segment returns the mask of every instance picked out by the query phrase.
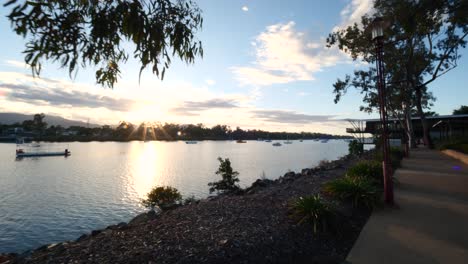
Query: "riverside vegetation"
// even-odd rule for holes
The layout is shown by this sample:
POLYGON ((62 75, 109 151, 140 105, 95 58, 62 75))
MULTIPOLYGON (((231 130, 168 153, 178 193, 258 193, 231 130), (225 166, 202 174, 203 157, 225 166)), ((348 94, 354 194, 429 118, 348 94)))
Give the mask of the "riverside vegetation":
POLYGON ((235 140, 239 139, 246 140, 256 140, 259 138, 275 140, 279 140, 289 138, 290 140, 303 139, 316 139, 320 138, 333 139, 342 139, 351 138, 348 136, 342 136, 319 133, 303 132, 299 133, 289 132, 272 132, 254 129, 252 130, 244 130, 239 127, 233 128, 226 125, 216 125, 212 127, 208 127, 203 124, 180 124, 152 122, 143 122, 139 124, 135 124, 124 121, 115 126, 106 125, 100 126, 93 125, 92 127, 72 126, 65 128, 59 125, 48 125, 46 115, 42 113, 33 115, 32 120, 26 120, 21 123, 7 124, 0 124, 0 135, 7 133, 9 129, 22 128, 33 140, 40 141, 60 142, 79 141, 83 142, 94 141, 118 141, 147 140, 162 140, 166 141, 185 140, 235 140))
POLYGON ((237 173, 232 169, 229 159, 219 159, 220 165, 217 174, 222 177, 219 183, 226 179, 233 188, 226 192, 225 183, 209 187, 222 187, 218 195, 199 200, 189 197, 186 202, 182 202, 180 194, 174 187, 157 187, 150 192, 143 204, 151 206, 158 206, 163 209, 160 214, 152 211, 137 216, 128 223, 122 223, 86 234, 76 240, 44 246, 22 255, 2 255, 14 263, 67 263, 74 262, 101 263, 105 262, 120 263, 154 261, 158 263, 186 263, 253 262, 257 263, 278 262, 342 263, 371 212, 380 202, 382 185, 371 172, 376 171, 374 161, 378 156, 375 151, 367 151, 359 155, 348 155, 333 162, 321 162, 318 167, 304 169, 299 173, 289 172, 274 181, 266 178, 257 180, 249 188, 241 189, 236 186, 237 173))

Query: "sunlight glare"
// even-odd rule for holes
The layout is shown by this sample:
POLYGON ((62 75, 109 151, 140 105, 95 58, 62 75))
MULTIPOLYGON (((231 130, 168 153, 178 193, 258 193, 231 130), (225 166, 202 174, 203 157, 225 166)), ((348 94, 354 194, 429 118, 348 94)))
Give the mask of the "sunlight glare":
POLYGON ((138 148, 135 148, 132 154, 132 158, 136 161, 135 163, 137 167, 135 168, 133 178, 134 189, 137 193, 140 198, 144 198, 153 186, 157 185, 157 175, 160 157, 157 157, 162 154, 158 150, 157 142, 149 142, 138 144, 138 148))

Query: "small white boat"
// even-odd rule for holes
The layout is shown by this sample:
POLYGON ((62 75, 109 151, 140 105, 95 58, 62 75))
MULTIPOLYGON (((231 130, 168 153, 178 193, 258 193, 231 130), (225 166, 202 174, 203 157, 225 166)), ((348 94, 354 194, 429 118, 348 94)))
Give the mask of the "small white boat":
POLYGON ((274 143, 273 142, 272 146, 282 146, 282 144, 278 142, 274 143))
POLYGON ((197 141, 185 141, 186 144, 197 144, 197 141))
POLYGON ((272 140, 268 139, 266 140, 264 141, 266 142, 272 142, 272 140))
POLYGON ((292 144, 292 141, 288 140, 283 143, 285 144, 292 144))

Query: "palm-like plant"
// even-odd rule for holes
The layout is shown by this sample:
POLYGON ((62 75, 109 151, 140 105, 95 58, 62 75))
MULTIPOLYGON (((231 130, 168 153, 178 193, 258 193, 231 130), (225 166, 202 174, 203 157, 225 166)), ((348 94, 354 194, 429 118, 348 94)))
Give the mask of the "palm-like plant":
POLYGON ((375 186, 374 181, 371 179, 363 177, 357 177, 353 178, 349 177, 345 177, 343 178, 337 179, 329 182, 325 184, 324 188, 324 192, 329 195, 341 201, 348 201, 352 203, 353 207, 366 207, 370 209, 374 208, 378 205, 380 200, 381 192, 377 186, 375 186))
POLYGON ((301 224, 305 222, 312 223, 314 235, 315 234, 320 231, 327 231, 330 227, 332 223, 333 219, 335 215, 333 207, 328 203, 324 200, 323 200, 319 194, 315 195, 309 196, 299 198, 292 203, 293 216, 298 218, 298 223, 301 224))

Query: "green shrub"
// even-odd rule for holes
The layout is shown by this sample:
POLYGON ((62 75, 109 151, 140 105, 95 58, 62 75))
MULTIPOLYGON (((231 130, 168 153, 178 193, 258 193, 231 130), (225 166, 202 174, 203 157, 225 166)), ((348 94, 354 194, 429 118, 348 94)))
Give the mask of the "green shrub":
POLYGON ((142 203, 145 207, 152 208, 156 206, 160 207, 162 210, 167 209, 176 205, 181 202, 182 196, 176 188, 168 186, 157 186, 152 189, 147 195, 147 199, 142 200, 142 203))
POLYGON ((351 202, 354 207, 366 207, 371 209, 378 205, 380 200, 381 195, 381 191, 376 187, 373 180, 368 178, 362 177, 353 178, 349 177, 342 178, 336 179, 325 184, 324 188, 324 192, 329 195, 341 201, 346 202, 351 202))
POLYGON ((468 154, 468 138, 455 138, 448 141, 445 141, 438 143, 438 149, 443 150, 447 149, 451 149, 457 151, 467 154, 468 154))
POLYGON ((299 224, 306 222, 312 224, 314 234, 318 232, 325 231, 329 230, 331 228, 335 214, 332 206, 321 198, 319 194, 311 196, 301 197, 292 203, 291 209, 293 210, 293 216, 297 218, 299 224))
POLYGON ((352 178, 363 177, 376 180, 380 182, 383 180, 383 172, 382 163, 378 161, 372 160, 364 160, 366 161, 361 161, 349 168, 346 174, 347 176, 352 178))
MULTIPOLYGON (((393 147, 391 147, 390 150, 390 157, 391 163, 393 170, 401 166, 401 160, 403 159, 404 155, 404 151, 399 148, 393 147)), ((375 160, 382 162, 383 160, 383 155, 382 150, 377 150, 377 152, 375 155, 375 160)))
POLYGON ((356 156, 360 156, 363 154, 364 150, 364 145, 357 140, 353 140, 349 142, 348 146, 349 154, 352 155, 356 156))
POLYGON ((392 158, 396 159, 401 161, 404 157, 405 154, 403 149, 398 147, 390 147, 390 154, 392 158))
POLYGON ((217 191, 223 193, 237 191, 241 189, 237 183, 239 181, 238 177, 239 173, 237 171, 233 171, 230 160, 227 158, 223 160, 221 157, 218 157, 218 160, 220 163, 218 170, 216 172, 217 175, 221 175, 222 179, 220 181, 208 183, 210 193, 217 191))

